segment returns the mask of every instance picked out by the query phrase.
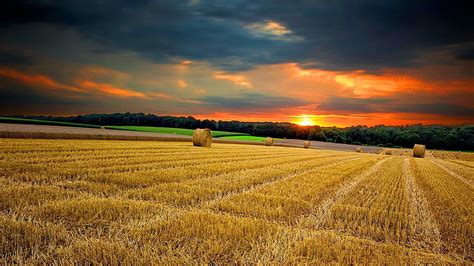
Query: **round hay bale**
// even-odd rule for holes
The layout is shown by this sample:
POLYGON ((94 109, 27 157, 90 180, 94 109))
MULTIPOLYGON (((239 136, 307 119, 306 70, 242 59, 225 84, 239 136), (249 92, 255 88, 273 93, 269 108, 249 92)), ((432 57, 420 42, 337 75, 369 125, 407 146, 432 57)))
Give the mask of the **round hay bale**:
POLYGON ((212 139, 211 130, 207 129, 201 129, 197 128, 193 133, 192 138, 193 144, 194 146, 205 147, 210 147, 212 143, 212 139))
POLYGON ((105 129, 105 126, 102 126, 99 128, 104 129, 105 129))
POLYGON ((360 153, 363 152, 362 148, 361 147, 357 147, 356 150, 356 152, 360 153))
POLYGON ((415 143, 413 150, 413 157, 424 158, 425 154, 426 147, 424 146, 426 145, 416 144, 415 143))
POLYGON ((305 141, 304 144, 304 148, 306 149, 310 148, 310 141, 305 141))
POLYGON ((265 146, 272 146, 273 144, 273 138, 269 137, 268 136, 265 140, 265 146))

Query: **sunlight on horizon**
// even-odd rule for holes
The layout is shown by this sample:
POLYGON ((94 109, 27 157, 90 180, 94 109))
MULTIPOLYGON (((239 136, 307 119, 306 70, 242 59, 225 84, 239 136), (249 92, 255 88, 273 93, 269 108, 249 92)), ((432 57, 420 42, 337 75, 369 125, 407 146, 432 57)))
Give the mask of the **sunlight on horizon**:
POLYGON ((313 117, 302 115, 300 115, 298 120, 295 121, 295 123, 301 126, 312 126, 316 125, 315 121, 314 121, 313 117))

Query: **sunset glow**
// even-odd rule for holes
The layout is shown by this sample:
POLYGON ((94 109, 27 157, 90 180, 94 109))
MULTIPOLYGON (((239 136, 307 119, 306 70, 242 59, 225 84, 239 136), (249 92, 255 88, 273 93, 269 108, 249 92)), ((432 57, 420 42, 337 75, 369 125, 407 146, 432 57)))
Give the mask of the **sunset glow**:
POLYGON ((299 119, 295 121, 295 123, 301 126, 311 126, 315 125, 315 123, 313 119, 313 118, 306 116, 302 115, 299 119))
MULTIPOLYGON (((474 64, 469 27, 458 26, 456 16, 439 18, 439 13, 428 14, 420 20, 417 10, 438 10, 436 6, 430 9, 416 2, 410 5, 387 3, 380 12, 401 15, 385 21, 384 14, 374 14, 372 4, 349 3, 340 6, 329 3, 299 3, 278 4, 270 2, 254 3, 247 11, 245 3, 238 7, 230 2, 217 5, 197 1, 192 4, 181 4, 169 1, 119 7, 109 3, 94 9, 99 20, 90 23, 90 15, 85 9, 52 3, 46 4, 41 2, 21 5, 31 9, 31 18, 19 20, 6 17, 0 32, 0 114, 76 115, 90 113, 140 112, 161 115, 193 116, 202 119, 252 121, 291 122, 304 126, 314 125, 327 126, 433 124, 474 124, 474 64)), ((4 14, 17 14, 13 11, 4 14)))

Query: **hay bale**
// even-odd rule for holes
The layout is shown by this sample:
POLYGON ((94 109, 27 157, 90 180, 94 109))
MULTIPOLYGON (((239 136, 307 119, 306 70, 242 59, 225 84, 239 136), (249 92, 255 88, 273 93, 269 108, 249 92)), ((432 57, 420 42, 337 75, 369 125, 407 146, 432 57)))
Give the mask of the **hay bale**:
POLYGON ((193 133, 192 138, 193 144, 194 146, 205 147, 210 147, 212 143, 212 139, 211 130, 207 129, 201 129, 197 128, 193 133))
POLYGON ((273 138, 269 137, 268 136, 265 140, 265 146, 272 146, 273 144, 273 138))
POLYGON ((361 147, 357 147, 356 150, 356 152, 360 153, 363 152, 362 148, 361 147))
POLYGON ((387 155, 393 155, 392 151, 390 150, 388 150, 384 153, 387 155))
POLYGON ((99 128, 104 129, 105 129, 105 126, 102 126, 99 128))
POLYGON ((310 148, 310 141, 305 141, 304 144, 304 148, 306 149, 310 148))
POLYGON ((415 143, 413 150, 413 157, 415 157, 424 158, 425 154, 426 147, 424 146, 426 145, 416 144, 415 143))

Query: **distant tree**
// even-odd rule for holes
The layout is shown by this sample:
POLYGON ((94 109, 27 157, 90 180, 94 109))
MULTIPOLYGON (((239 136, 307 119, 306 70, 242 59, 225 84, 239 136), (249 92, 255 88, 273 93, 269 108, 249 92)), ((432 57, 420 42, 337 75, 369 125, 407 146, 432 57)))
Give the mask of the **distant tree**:
POLYGON ((385 126, 381 125, 372 127, 358 126, 342 128, 313 126, 301 126, 290 123, 253 122, 201 120, 195 118, 191 116, 184 117, 162 116, 140 113, 128 113, 98 114, 90 114, 67 117, 37 116, 11 116, 13 117, 37 119, 101 125, 124 125, 147 126, 176 127, 194 129, 199 127, 225 131, 248 133, 257 136, 268 137, 306 139, 331 142, 386 146, 413 147, 414 143, 425 144, 428 148, 441 149, 464 150, 474 150, 474 125, 450 126, 435 125, 385 126))

